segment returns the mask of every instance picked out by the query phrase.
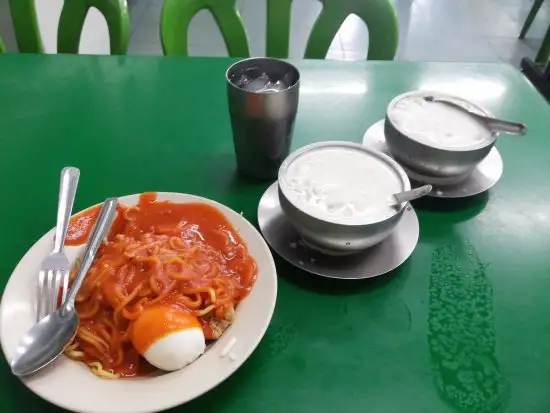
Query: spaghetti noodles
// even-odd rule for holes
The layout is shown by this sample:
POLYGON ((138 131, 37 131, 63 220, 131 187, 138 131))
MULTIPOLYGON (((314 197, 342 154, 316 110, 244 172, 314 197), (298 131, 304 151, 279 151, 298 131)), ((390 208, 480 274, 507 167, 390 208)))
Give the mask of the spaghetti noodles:
MULTIPOLYGON (((166 201, 156 201, 156 193, 141 194, 139 204, 133 207, 119 206, 118 215, 106 240, 101 246, 76 298, 76 309, 81 321, 76 337, 66 351, 66 355, 87 364, 93 373, 105 378, 129 377, 146 374, 154 370, 136 351, 130 339, 133 324, 145 309, 152 306, 164 305, 188 312, 199 320, 206 340, 216 340, 232 322, 235 316, 234 309, 252 288, 257 274, 256 263, 249 255, 245 244, 221 212, 208 204, 177 204, 166 201)), ((66 244, 75 245, 84 243, 100 209, 92 208, 72 218, 66 244)), ((71 276, 71 283, 76 273, 75 268, 71 276)))

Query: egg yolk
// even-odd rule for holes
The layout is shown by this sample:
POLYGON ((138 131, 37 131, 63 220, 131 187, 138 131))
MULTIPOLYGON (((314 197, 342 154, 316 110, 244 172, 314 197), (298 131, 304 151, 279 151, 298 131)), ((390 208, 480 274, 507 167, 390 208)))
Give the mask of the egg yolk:
POLYGON ((179 331, 196 328, 203 330, 197 318, 182 310, 163 305, 165 306, 157 306, 146 308, 133 325, 131 333, 131 341, 136 350, 143 356, 150 346, 157 341, 170 334, 179 331))

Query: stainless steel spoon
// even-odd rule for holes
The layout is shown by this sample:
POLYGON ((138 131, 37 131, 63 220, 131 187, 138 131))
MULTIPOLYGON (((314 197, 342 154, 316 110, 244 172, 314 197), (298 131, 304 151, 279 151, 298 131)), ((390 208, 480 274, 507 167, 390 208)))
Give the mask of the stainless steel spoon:
POLYGON ((465 112, 477 119, 486 125, 489 130, 496 132, 501 132, 519 135, 525 135, 527 131, 526 125, 521 123, 507 121, 482 115, 476 113, 469 110, 458 104, 448 100, 434 97, 435 96, 425 96, 424 99, 429 102, 436 102, 446 104, 465 112))
POLYGON ((426 195, 430 193, 432 189, 432 185, 426 185, 410 190, 401 192, 394 195, 393 193, 391 206, 400 206, 402 203, 411 201, 417 199, 426 195))
POLYGON ((112 223, 116 210, 117 198, 109 198, 104 203, 90 237, 80 268, 69 293, 63 304, 58 310, 43 318, 28 331, 20 341, 10 364, 13 374, 20 376, 31 374, 36 372, 55 360, 65 349, 76 334, 79 324, 79 318, 75 310, 74 304, 77 293, 93 261, 97 251, 112 223))

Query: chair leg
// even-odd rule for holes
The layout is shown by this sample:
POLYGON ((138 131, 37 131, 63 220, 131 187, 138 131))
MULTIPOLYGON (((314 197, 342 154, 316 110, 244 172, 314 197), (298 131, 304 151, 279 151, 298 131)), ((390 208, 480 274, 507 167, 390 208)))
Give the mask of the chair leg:
POLYGON ((538 12, 542 5, 544 0, 535 0, 526 20, 519 36, 520 39, 523 39, 528 31, 534 20, 538 12))
POLYGON ((530 59, 525 57, 521 62, 521 71, 527 78, 546 99, 550 102, 550 66, 549 64, 545 71, 538 66, 530 59))
POLYGON ((536 63, 542 65, 546 64, 549 60, 550 56, 550 24, 549 27, 547 31, 544 39, 535 60, 536 63))

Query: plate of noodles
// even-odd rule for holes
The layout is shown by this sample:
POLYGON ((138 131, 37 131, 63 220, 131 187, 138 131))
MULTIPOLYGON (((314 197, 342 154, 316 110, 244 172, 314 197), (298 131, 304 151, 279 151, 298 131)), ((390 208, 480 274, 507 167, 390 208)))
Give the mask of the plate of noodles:
MULTIPOLYGON (((244 217, 223 205, 197 196, 174 193, 145 193, 120 197, 115 220, 105 241, 101 246, 77 296, 76 307, 81 321, 77 334, 61 357, 37 374, 21 379, 29 389, 47 401, 69 410, 94 413, 123 413, 156 412, 182 404, 210 390, 231 375, 249 357, 264 335, 273 314, 277 291, 276 271, 272 255, 261 235, 244 217)), ((33 245, 16 267, 5 288, 0 309, 0 340, 6 359, 10 360, 21 336, 34 324, 36 313, 36 283, 40 262, 52 249, 54 232, 54 228, 33 245)), ((72 216, 64 250, 73 264, 70 280, 74 279, 89 234, 101 207, 96 205, 72 216)))

